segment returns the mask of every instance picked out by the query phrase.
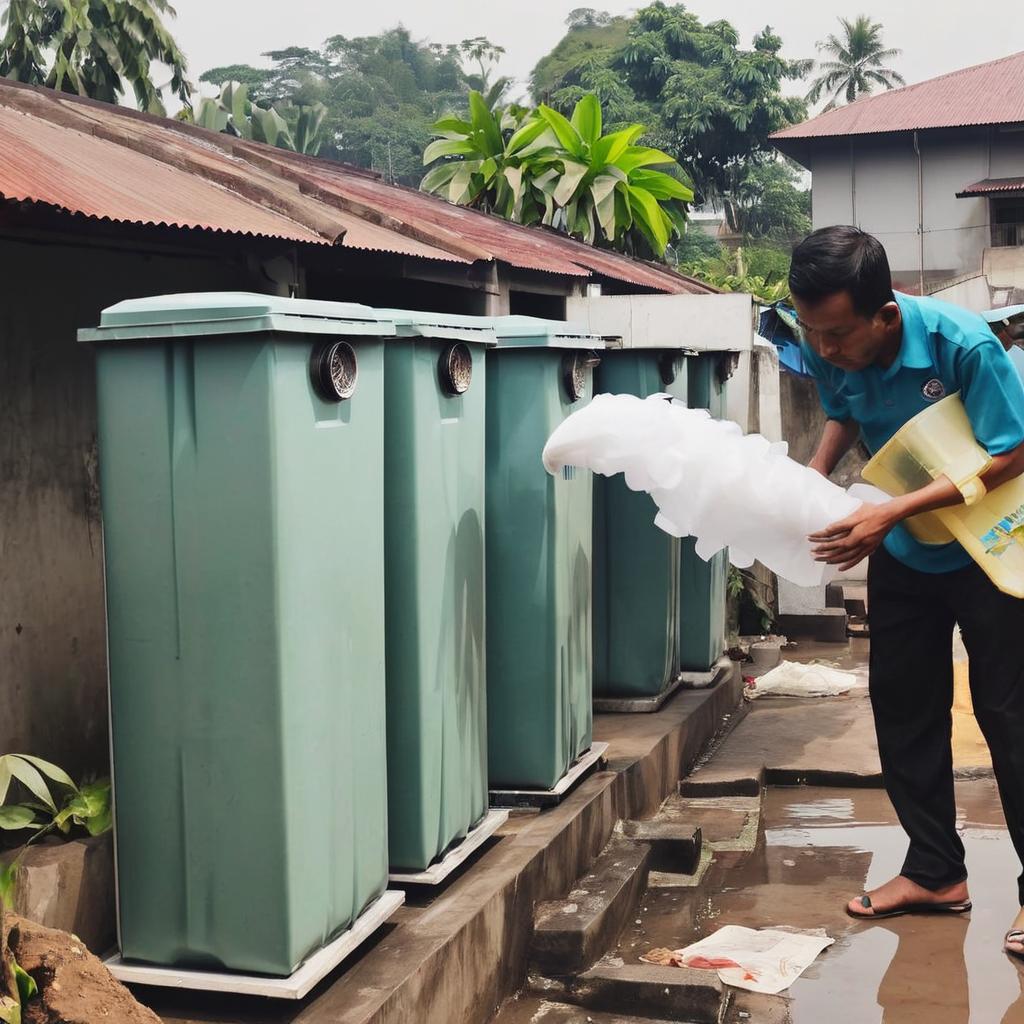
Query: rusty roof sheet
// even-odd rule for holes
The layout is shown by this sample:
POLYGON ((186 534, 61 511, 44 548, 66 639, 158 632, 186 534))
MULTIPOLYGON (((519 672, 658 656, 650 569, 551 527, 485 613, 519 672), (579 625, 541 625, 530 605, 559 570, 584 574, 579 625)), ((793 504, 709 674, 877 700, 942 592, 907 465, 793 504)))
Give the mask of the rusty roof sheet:
POLYGON ((607 278, 662 292, 715 292, 714 288, 661 266, 595 248, 548 229, 527 228, 403 187, 387 184, 371 172, 330 161, 311 158, 120 107, 0 80, 0 197, 42 204, 109 221, 203 229, 370 250, 459 263, 501 261, 514 267, 580 279, 607 278))
POLYGON ((1006 124, 1024 122, 1024 51, 995 61, 963 69, 916 84, 866 97, 775 133, 770 138, 777 143, 792 141, 951 127, 1006 124))
POLYGON ((973 197, 1004 193, 1024 192, 1024 177, 1010 177, 1006 178, 985 179, 967 186, 962 190, 956 193, 957 198, 973 197))

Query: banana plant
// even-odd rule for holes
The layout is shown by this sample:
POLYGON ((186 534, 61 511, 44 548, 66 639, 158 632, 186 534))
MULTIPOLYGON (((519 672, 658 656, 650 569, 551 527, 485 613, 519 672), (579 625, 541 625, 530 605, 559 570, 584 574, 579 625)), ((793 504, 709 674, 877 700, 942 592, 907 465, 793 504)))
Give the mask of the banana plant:
POLYGON ((469 121, 447 116, 434 124, 434 132, 439 136, 424 152, 424 165, 435 164, 422 181, 421 189, 443 196, 453 203, 481 208, 522 224, 543 223, 588 242, 634 252, 650 251, 662 258, 670 241, 686 232, 686 203, 693 200, 693 192, 676 177, 656 167, 679 168, 675 160, 663 152, 637 144, 646 129, 637 123, 610 134, 603 134, 601 105, 595 95, 587 94, 577 104, 570 119, 544 104, 531 111, 513 107, 491 112, 480 94, 471 92, 469 121))
POLYGON ((204 97, 201 101, 196 119, 197 124, 212 131, 225 133, 307 155, 317 155, 322 141, 320 134, 327 109, 322 103, 299 107, 294 134, 286 119, 274 107, 264 108, 253 103, 249 98, 247 87, 237 82, 224 83, 217 98, 204 97))

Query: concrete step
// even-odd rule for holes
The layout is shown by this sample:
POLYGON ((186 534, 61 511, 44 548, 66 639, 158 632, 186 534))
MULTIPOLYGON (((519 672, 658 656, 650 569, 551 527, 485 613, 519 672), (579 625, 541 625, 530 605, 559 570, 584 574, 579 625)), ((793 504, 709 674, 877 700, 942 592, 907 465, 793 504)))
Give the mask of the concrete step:
MULTIPOLYGON (((519 1017, 510 1018, 509 1024, 675 1024, 675 1022, 656 1020, 652 1018, 601 1012, 590 1008, 560 1002, 528 1000, 524 1001, 523 1010, 519 1017)), ((505 1017, 501 1016, 495 1024, 505 1024, 505 1017)))
POLYGON ((620 821, 615 830, 630 840, 647 843, 652 849, 649 864, 650 870, 686 873, 692 873, 699 862, 702 842, 701 825, 664 814, 664 810, 652 819, 620 821))
POLYGON ((652 847, 614 835, 587 874, 580 878, 566 899, 541 903, 536 910, 530 956, 532 965, 545 974, 555 977, 578 973, 591 964, 612 945, 633 913, 646 886, 652 847))
POLYGON ((721 1024, 791 1024, 792 1018, 790 1014, 789 999, 781 995, 767 995, 735 989, 726 1011, 721 1024))
POLYGON ((715 972, 646 965, 619 966, 612 958, 568 982, 563 999, 591 1008, 613 1013, 623 1013, 690 1024, 719 1024, 728 1003, 728 993, 715 972))

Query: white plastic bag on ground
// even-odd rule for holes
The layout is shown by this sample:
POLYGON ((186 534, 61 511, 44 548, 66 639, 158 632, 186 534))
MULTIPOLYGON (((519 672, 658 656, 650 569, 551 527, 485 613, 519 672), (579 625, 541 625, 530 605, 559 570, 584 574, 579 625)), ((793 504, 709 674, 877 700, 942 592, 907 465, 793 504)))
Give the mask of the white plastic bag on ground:
POLYGON ((807 536, 853 513, 869 493, 882 494, 861 487, 856 497, 788 457, 786 443, 771 443, 759 435, 743 435, 737 424, 713 419, 706 410, 693 410, 663 395, 642 399, 628 395, 598 395, 586 406, 569 417, 551 434, 543 453, 544 466, 553 474, 568 464, 610 476, 622 472, 629 488, 650 493, 659 510, 654 522, 671 535, 696 537, 696 551, 704 560, 728 546, 732 563, 743 569, 758 560, 774 572, 800 586, 820 585, 826 568, 813 559, 807 536))
POLYGON ((746 990, 768 994, 776 994, 788 988, 816 958, 820 953, 835 942, 819 928, 810 932, 793 929, 769 928, 758 930, 730 925, 720 929, 710 936, 680 950, 653 950, 640 959, 646 962, 671 966, 716 970, 722 982, 746 990))
POLYGON ((846 693, 858 683, 858 678, 855 674, 841 671, 821 664, 802 664, 785 661, 756 679, 754 686, 745 691, 746 696, 751 699, 763 696, 815 697, 832 696, 846 693))

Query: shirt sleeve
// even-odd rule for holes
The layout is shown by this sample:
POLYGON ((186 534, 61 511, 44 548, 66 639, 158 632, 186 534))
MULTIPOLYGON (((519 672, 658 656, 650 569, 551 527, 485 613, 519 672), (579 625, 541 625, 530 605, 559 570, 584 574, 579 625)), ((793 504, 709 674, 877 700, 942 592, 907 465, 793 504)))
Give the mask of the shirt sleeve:
POLYGON ((805 343, 801 343, 801 348, 805 365, 814 377, 822 407, 828 419, 846 423, 853 418, 848 402, 837 390, 835 384, 835 376, 828 364, 805 343))
POLYGON ((994 338, 983 340, 964 353, 960 367, 961 397, 977 441, 993 456, 1006 454, 1024 442, 1024 386, 1012 362, 1000 343, 994 338))

